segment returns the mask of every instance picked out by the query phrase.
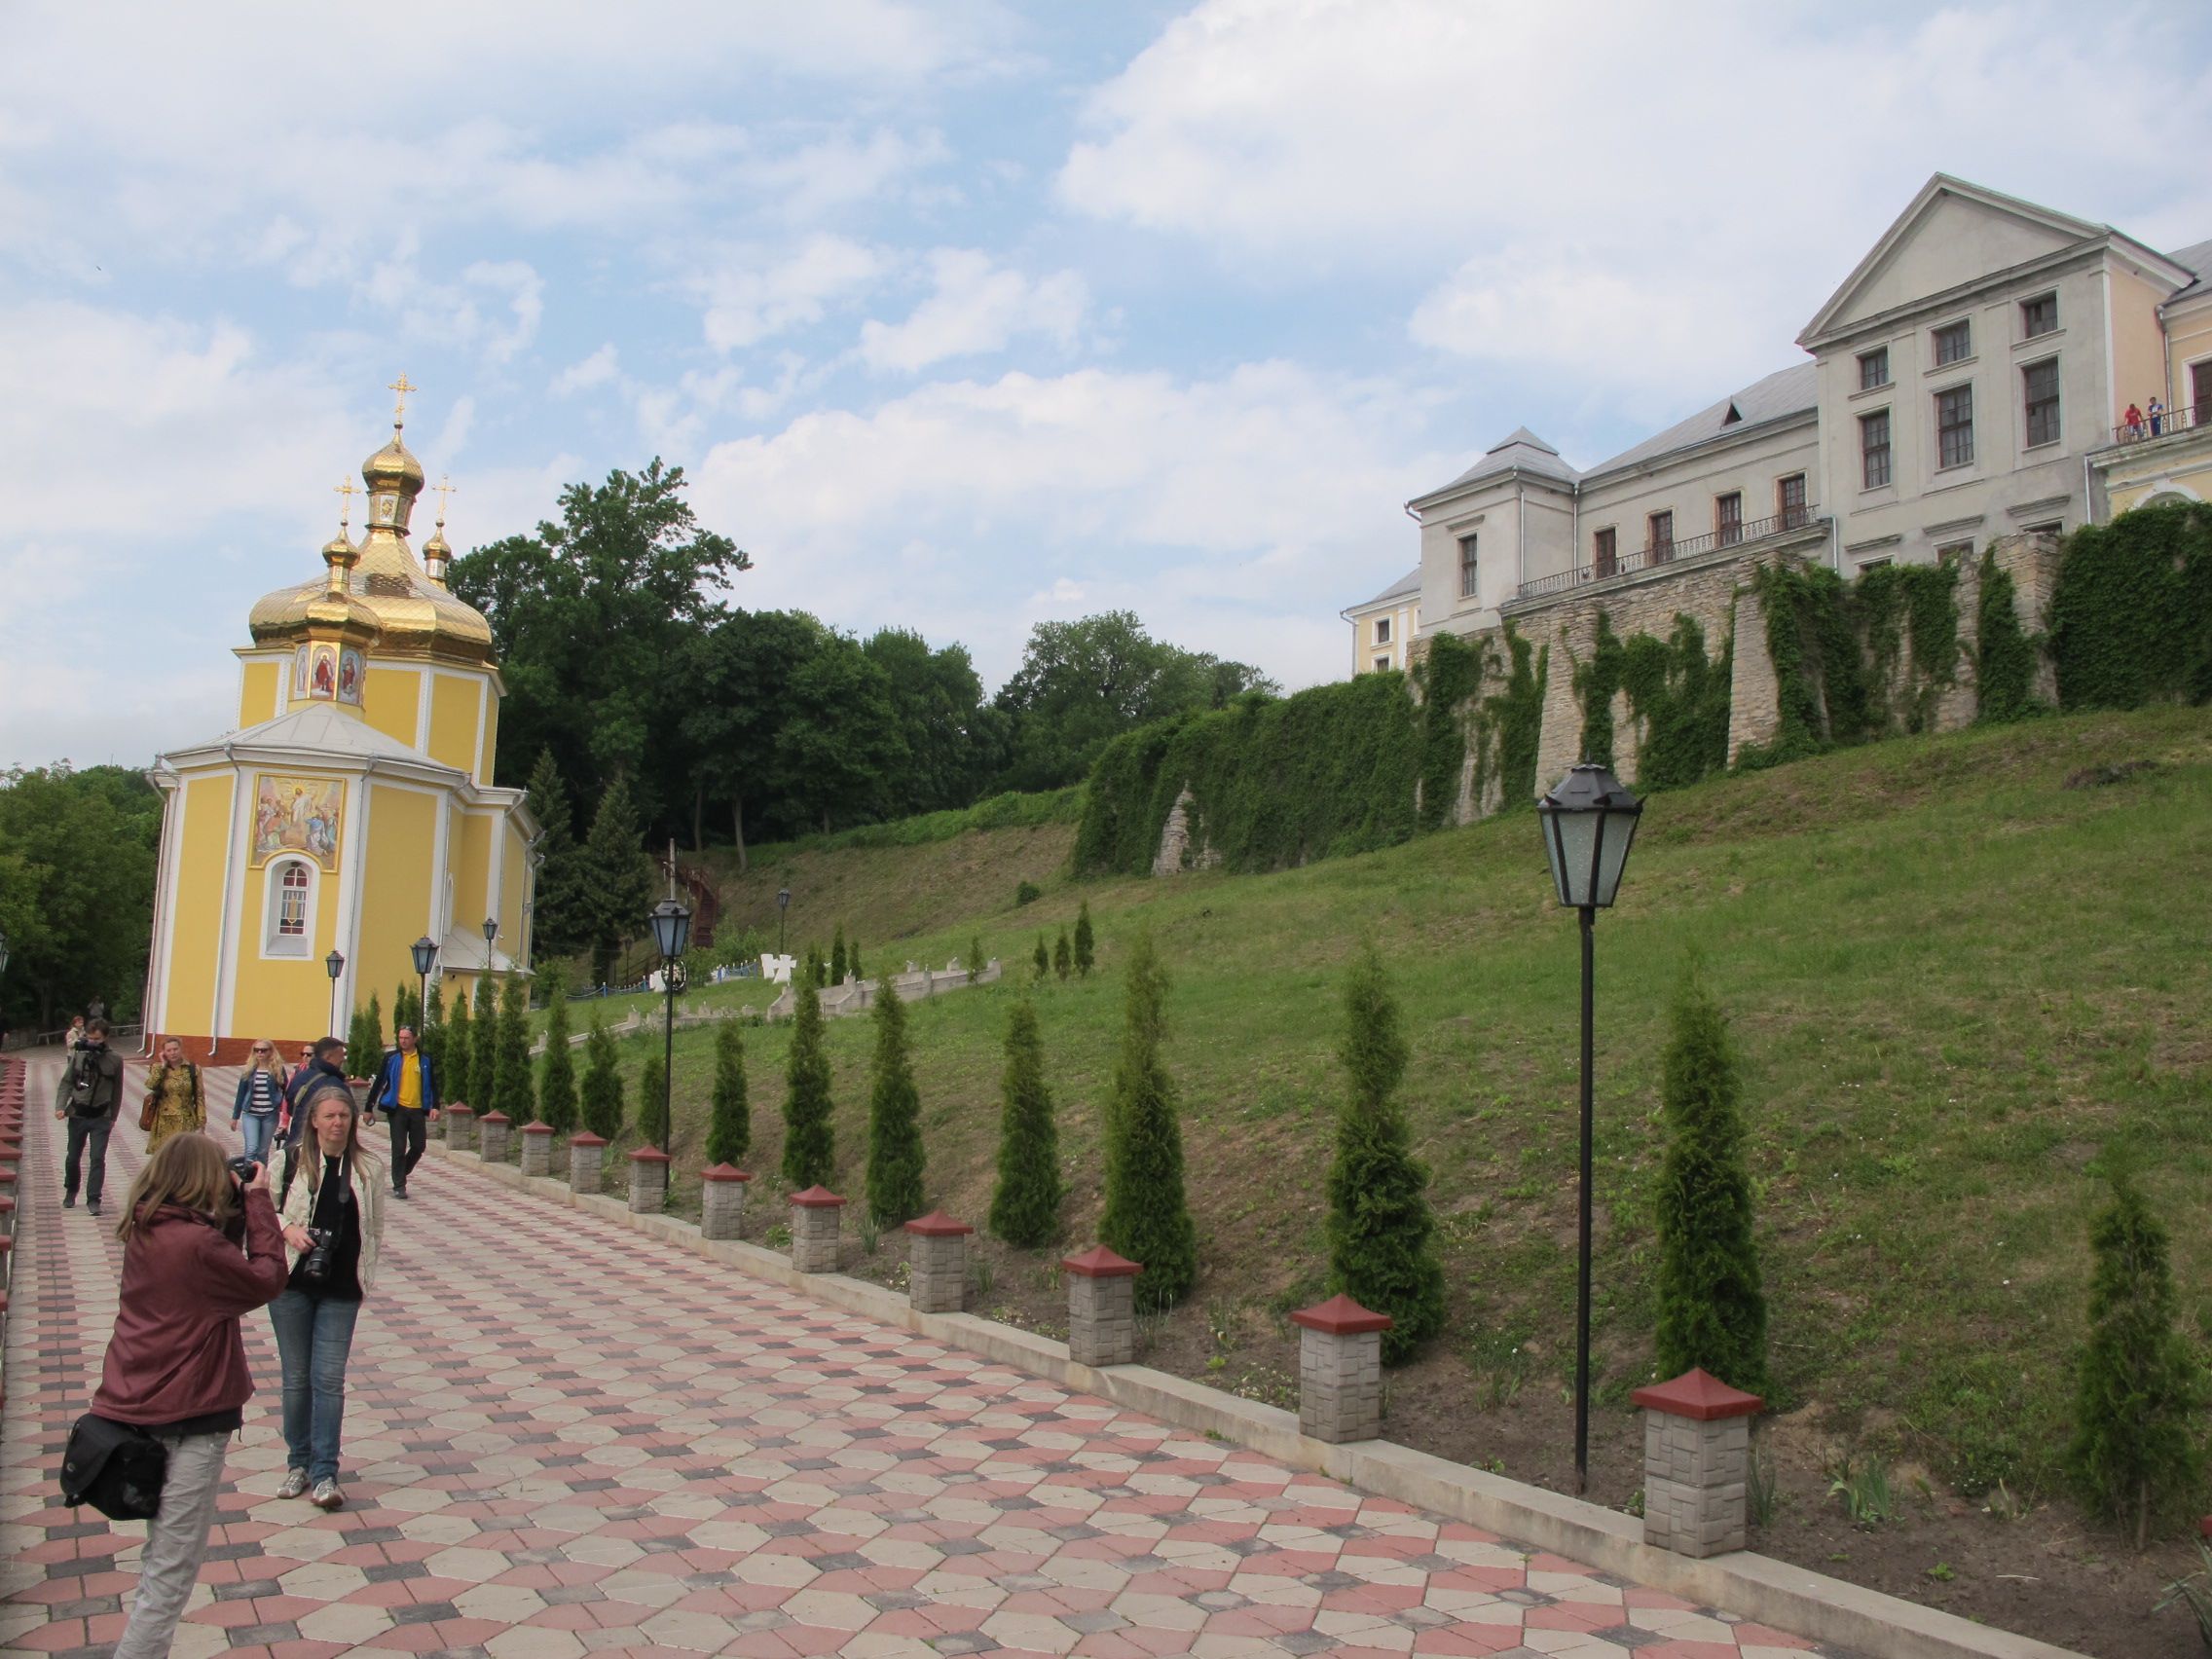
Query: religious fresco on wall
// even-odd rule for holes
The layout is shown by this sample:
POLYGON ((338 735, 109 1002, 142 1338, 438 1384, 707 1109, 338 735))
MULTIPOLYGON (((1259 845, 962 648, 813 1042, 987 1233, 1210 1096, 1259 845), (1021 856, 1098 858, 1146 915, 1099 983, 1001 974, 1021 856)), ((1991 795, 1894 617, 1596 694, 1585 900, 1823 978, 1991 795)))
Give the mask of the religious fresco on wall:
POLYGON ((258 868, 274 856, 301 853, 314 859, 327 873, 336 869, 346 786, 344 781, 264 773, 256 776, 251 866, 258 868))
POLYGON ((362 699, 365 665, 363 655, 358 649, 348 647, 341 651, 337 683, 337 701, 358 706, 362 699))

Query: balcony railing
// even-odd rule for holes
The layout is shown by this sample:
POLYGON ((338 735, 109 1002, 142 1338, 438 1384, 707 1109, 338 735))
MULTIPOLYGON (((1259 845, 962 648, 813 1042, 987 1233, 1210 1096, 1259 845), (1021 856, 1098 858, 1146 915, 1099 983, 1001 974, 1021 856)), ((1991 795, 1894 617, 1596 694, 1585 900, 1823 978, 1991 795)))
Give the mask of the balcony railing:
POLYGON ((1806 529, 1814 522, 1818 508, 1809 505, 1764 519, 1727 526, 1706 535, 1652 543, 1628 554, 1521 583, 1516 597, 1530 598, 1568 591, 1587 584, 1664 566, 1710 551, 1748 544, 1770 536, 1806 529))
POLYGON ((2202 424, 2212 424, 2212 408, 2198 405, 2145 416, 2138 422, 2123 424, 2113 428, 2114 442, 2118 444, 2140 443, 2189 430, 2202 424))

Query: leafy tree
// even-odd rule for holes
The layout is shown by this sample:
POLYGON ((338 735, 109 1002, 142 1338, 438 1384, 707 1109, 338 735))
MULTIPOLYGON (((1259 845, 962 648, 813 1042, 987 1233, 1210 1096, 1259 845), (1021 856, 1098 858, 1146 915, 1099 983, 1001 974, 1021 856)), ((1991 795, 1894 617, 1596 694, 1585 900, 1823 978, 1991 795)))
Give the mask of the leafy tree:
POLYGON ((2088 1306, 2090 1336, 2080 1362, 2074 1436, 2066 1458, 2085 1505, 2132 1530, 2137 1550, 2143 1549, 2152 1528, 2193 1511, 2201 1495, 2206 1468, 2202 1415, 2208 1402, 2204 1370, 2187 1338, 2178 1328, 2167 1232, 2124 1170, 2114 1175, 2112 1202, 2097 1216, 2090 1235, 2094 1266, 2088 1306))
POLYGON ((586 1129, 609 1141, 620 1131, 625 1115, 624 1088, 615 1041, 605 1023, 603 1013, 595 1008, 586 1047, 586 1067, 581 1089, 581 1112, 586 1129))
POLYGON ((846 948, 843 927, 840 922, 835 929, 829 972, 829 983, 832 985, 842 984, 846 977, 846 948))
POLYGON ((61 763, 48 768, 0 770, 0 930, 9 940, 10 962, 0 980, 0 1007, 13 1024, 50 1030, 66 1023, 68 1012, 82 1009, 96 995, 107 1003, 111 1018, 129 1020, 138 1014, 149 945, 162 798, 137 771, 108 765, 74 771, 61 763))
POLYGON ((820 648, 829 632, 812 615, 786 611, 733 612, 693 636, 685 678, 693 692, 682 718, 682 732, 696 757, 690 769, 695 830, 709 800, 727 805, 741 873, 747 868, 747 821, 780 830, 803 828, 803 813, 789 801, 779 736, 793 713, 788 691, 796 673, 820 648))
POLYGON ((626 781, 617 776, 603 795, 580 860, 587 886, 587 900, 579 913, 586 923, 585 940, 591 947, 593 982, 605 985, 613 977, 616 957, 624 940, 641 931, 652 902, 652 869, 644 850, 626 781))
POLYGON ((541 858, 535 885, 533 938, 536 953, 544 959, 569 955, 590 943, 584 921, 590 910, 583 848, 575 838, 572 811, 568 792, 552 748, 541 748, 528 783, 528 804, 541 830, 533 851, 541 858))
POLYGON ((1662 1059, 1662 1115, 1669 1134, 1657 1193, 1656 1347, 1661 1374, 1670 1378, 1697 1365, 1735 1387, 1760 1394, 1767 1392, 1766 1308, 1754 1236, 1751 1187, 1744 1157, 1737 1065, 1723 1014, 1693 971, 1680 989, 1671 1014, 1672 1034, 1662 1059))
POLYGON ((474 993, 474 1034, 469 1093, 466 1097, 480 1115, 496 1109, 495 1091, 497 1086, 500 1030, 497 979, 488 972, 478 976, 474 993))
POLYGON ((420 1050, 426 1055, 439 1084, 441 1095, 450 1088, 450 1074, 447 1070, 448 1031, 441 982, 433 981, 430 986, 422 1027, 418 1034, 420 1050))
POLYGON ((971 938, 966 965, 968 982, 972 984, 976 983, 985 965, 979 936, 971 938))
POLYGON ((1052 954, 1052 967, 1058 978, 1064 982, 1069 977, 1072 968, 1072 952, 1067 929, 1063 926, 1060 930, 1052 954))
POLYGON ((570 1030, 566 988, 557 975, 550 979, 544 1032, 545 1051, 538 1080, 538 1119, 558 1133, 565 1134, 574 1129, 578 1117, 577 1088, 573 1056, 570 1045, 570 1030))
POLYGON ((1058 1160, 1056 1126, 1051 1097, 1046 1083, 1039 1023, 1033 1003, 1025 996, 1013 1007, 1006 1043, 1007 1063, 1003 1083, 1002 1133, 998 1157, 998 1178, 990 1212, 990 1230, 1008 1242, 1023 1248, 1042 1248, 1059 1236, 1064 1190, 1058 1160))
POLYGON ((445 1028, 441 1059, 444 1069, 441 1089, 448 1103, 475 1105, 476 1096, 472 1093, 474 1035, 467 992, 463 986, 457 991, 450 1022, 445 1028))
POLYGON ((1087 978, 1095 964, 1095 940, 1087 899, 1080 903, 1073 941, 1074 963, 1080 975, 1087 978))
POLYGON ((739 1166, 750 1149, 751 1126, 745 1051, 742 1030, 733 1018, 719 1022, 716 1038, 716 1066, 706 1158, 709 1166, 722 1162, 739 1166))
POLYGON ((638 1127, 641 1143, 658 1148, 661 1144, 668 1124, 667 1088, 669 1076, 660 1053, 649 1053, 644 1063, 639 1089, 638 1127))
POLYGON ((830 633, 812 656, 795 670, 784 694, 790 710, 777 737, 776 762, 789 803, 826 832, 838 821, 857 823, 896 811, 896 780, 907 757, 886 676, 850 638, 830 633))
POLYGON ((933 649, 919 634, 894 627, 877 632, 862 648, 868 659, 884 675, 905 759, 892 774, 890 793, 899 814, 923 814, 972 804, 1003 761, 999 738, 1005 723, 984 705, 981 683, 966 647, 956 645, 933 649))
POLYGON ((498 1025, 494 1087, 491 1098, 494 1109, 505 1115, 518 1128, 535 1118, 533 1090, 533 1069, 529 1053, 530 1038, 529 988, 521 975, 509 975, 504 977, 498 1025))
POLYGON ((888 979, 879 982, 871 1014, 876 1027, 872 1062, 866 1196, 869 1214, 878 1227, 896 1227, 923 1213, 925 1153, 920 1132, 919 1102, 908 1048, 906 1014, 902 1000, 888 979))
POLYGON ((1134 1288, 1136 1305, 1145 1311, 1171 1308, 1189 1292, 1197 1273, 1197 1235, 1185 1195, 1183 1152, 1175 1088, 1159 1052, 1165 1034, 1164 1002, 1167 980, 1149 934, 1140 934, 1128 956, 1124 1032, 1107 1109, 1105 1201, 1099 1235, 1108 1247, 1143 1266, 1134 1288))
POLYGON ((792 1191, 827 1185, 834 1176, 834 1130, 831 1119, 830 1069, 825 1047, 818 981, 810 973, 795 982, 793 1025, 787 1064, 786 1132, 781 1170, 792 1191))
POLYGON ((1413 1153, 1410 1132, 1394 1098, 1408 1060, 1400 1014, 1380 952, 1371 941, 1354 960, 1346 986, 1347 1025, 1340 1052, 1350 1086, 1338 1122, 1336 1155, 1327 1182, 1330 1288, 1394 1320, 1382 1339, 1383 1363, 1401 1364, 1443 1326, 1446 1277, 1434 1247, 1435 1221, 1426 1193, 1429 1171, 1413 1153))
POLYGON ((1034 978, 1041 982, 1051 971, 1051 958, 1042 933, 1039 934, 1033 955, 1034 978))

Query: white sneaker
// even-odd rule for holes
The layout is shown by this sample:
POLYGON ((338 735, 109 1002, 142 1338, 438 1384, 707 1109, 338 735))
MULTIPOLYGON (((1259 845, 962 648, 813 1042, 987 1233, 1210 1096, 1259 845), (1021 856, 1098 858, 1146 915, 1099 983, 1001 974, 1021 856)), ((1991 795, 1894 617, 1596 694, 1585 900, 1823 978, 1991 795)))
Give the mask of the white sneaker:
POLYGON ((283 1499, 296 1499, 305 1493, 310 1484, 307 1472, 302 1469, 293 1468, 288 1470, 276 1495, 283 1499))
POLYGON ((326 1478, 314 1484, 312 1500, 316 1506, 328 1511, 334 1511, 344 1506, 345 1498, 335 1478, 326 1478))

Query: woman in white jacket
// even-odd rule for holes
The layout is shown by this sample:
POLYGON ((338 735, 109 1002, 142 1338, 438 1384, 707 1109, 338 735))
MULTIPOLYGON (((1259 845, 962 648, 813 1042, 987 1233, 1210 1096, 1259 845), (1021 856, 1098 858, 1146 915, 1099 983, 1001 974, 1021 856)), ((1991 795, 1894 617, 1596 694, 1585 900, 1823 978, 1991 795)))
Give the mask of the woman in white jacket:
POLYGON ((384 1163, 359 1143, 359 1113, 350 1092, 332 1089, 315 1098, 307 1133, 286 1153, 276 1211, 293 1259, 286 1287, 269 1307, 282 1365, 282 1424, 288 1450, 288 1473, 278 1495, 292 1498, 311 1492, 313 1503, 329 1511, 344 1505, 338 1476, 347 1362, 358 1311, 377 1275, 384 1217, 384 1163))

